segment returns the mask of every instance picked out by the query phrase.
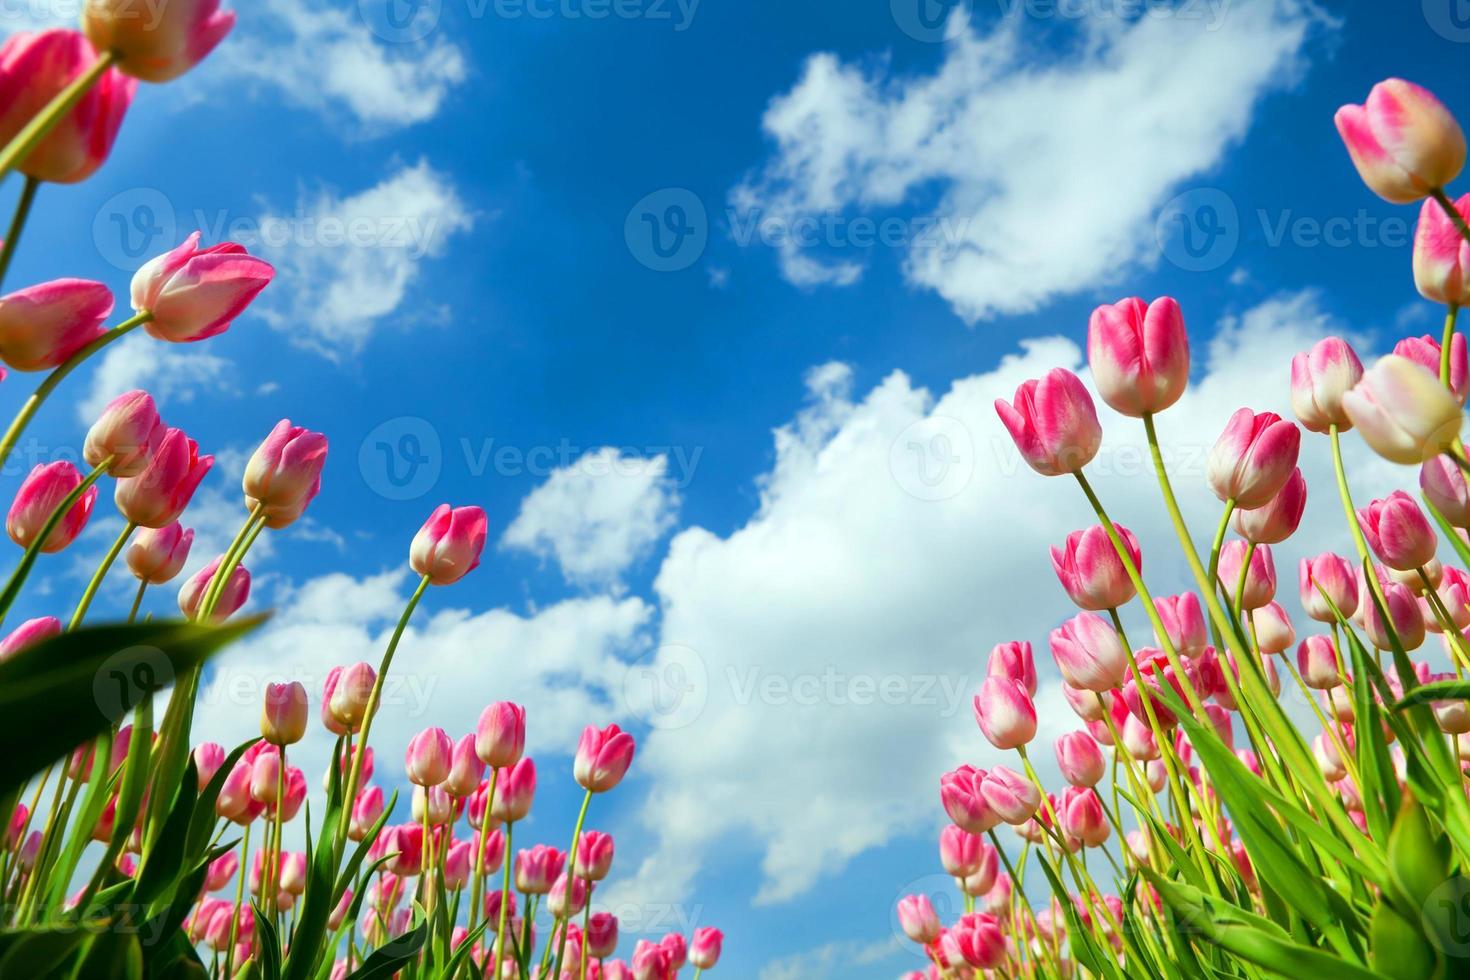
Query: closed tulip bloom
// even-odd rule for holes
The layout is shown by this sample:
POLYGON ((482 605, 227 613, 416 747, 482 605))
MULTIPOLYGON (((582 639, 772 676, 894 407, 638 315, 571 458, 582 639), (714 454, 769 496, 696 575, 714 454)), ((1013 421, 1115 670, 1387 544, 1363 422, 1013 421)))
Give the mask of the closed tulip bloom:
POLYGON ((1054 658, 1067 684, 1074 688, 1095 692, 1105 692, 1120 686, 1127 668, 1126 651, 1114 627, 1093 613, 1082 612, 1050 632, 1049 641, 1054 658))
POLYGON ((1233 414, 1207 458, 1207 481, 1221 501, 1233 500, 1238 508, 1252 509, 1264 506, 1283 488, 1296 466, 1299 451, 1300 429, 1271 412, 1256 413, 1243 407, 1233 414))
POLYGON ((146 391, 134 390, 120 395, 107 405, 88 433, 83 447, 83 459, 93 469, 108 461, 107 474, 118 478, 136 476, 142 472, 166 430, 159 416, 153 398, 146 391))
POLYGON ((1096 693, 1090 690, 1076 688, 1069 682, 1061 686, 1064 698, 1080 719, 1086 722, 1100 722, 1106 711, 1105 698, 1110 696, 1105 693, 1096 693))
POLYGON ((248 254, 243 246, 228 242, 200 250, 200 234, 196 231, 177 248, 149 261, 136 272, 131 283, 131 299, 134 310, 152 315, 143 328, 157 339, 172 342, 195 342, 223 333, 273 277, 274 271, 269 263, 248 254))
POLYGON ((11 368, 21 371, 43 371, 57 367, 105 332, 103 324, 114 308, 112 294, 104 284, 81 279, 58 279, 0 296, 0 359, 11 368))
POLYGON ((281 419, 253 454, 246 467, 242 482, 243 491, 249 501, 261 508, 267 517, 268 526, 279 527, 299 516, 320 488, 320 476, 327 457, 328 441, 324 435, 293 424, 287 419, 281 419))
POLYGON ((1082 841, 1083 845, 1089 847, 1100 847, 1110 837, 1110 827, 1099 796, 1091 787, 1069 786, 1063 793, 1057 814, 1065 833, 1082 841))
POLYGON ((196 770, 197 785, 201 790, 208 785, 215 775, 223 765, 227 757, 224 748, 215 742, 203 742, 195 748, 192 755, 196 770))
MULTIPOLYGON (((229 578, 222 587, 211 617, 213 622, 222 622, 244 605, 249 596, 250 584, 250 572, 242 565, 238 565, 231 573, 229 578)), ((187 619, 197 619, 201 614, 200 604, 224 557, 219 556, 185 582, 179 593, 179 607, 187 619)))
POLYGON ((475 753, 475 735, 465 735, 454 744, 449 774, 445 781, 445 789, 452 795, 463 798, 468 797, 474 793, 483 777, 485 765, 475 753))
POLYGON ((1106 774, 1106 760, 1096 741, 1085 732, 1071 732, 1058 737, 1054 744, 1055 753, 1059 768, 1064 778, 1074 786, 1095 786, 1106 774))
POLYGON ((1301 604, 1309 617, 1320 622, 1333 623, 1337 621, 1331 605, 1321 596, 1323 591, 1344 617, 1352 617, 1359 607, 1358 578, 1355 566, 1346 559, 1332 553, 1325 553, 1311 559, 1302 559, 1299 565, 1299 580, 1301 604))
POLYGON ((577 783, 589 792, 598 793, 609 791, 623 779, 633 759, 635 748, 634 738, 614 724, 600 730, 590 725, 585 728, 580 738, 574 762, 574 773, 577 783))
POLYGON ((1239 535, 1248 541, 1260 544, 1277 544, 1285 540, 1295 533, 1301 521, 1307 497, 1307 487, 1300 469, 1296 467, 1280 491, 1266 504, 1261 507, 1249 510, 1237 508, 1232 515, 1232 526, 1239 535))
POLYGON ((985 737, 996 747, 1002 750, 1011 750, 1028 744, 1035 737, 1037 721, 1034 705, 1023 684, 1003 677, 990 677, 985 680, 973 701, 975 718, 985 737))
POLYGON ((420 732, 411 738, 406 754, 405 765, 409 780, 418 786, 437 786, 447 778, 452 761, 453 745, 447 733, 442 728, 432 727, 420 732))
MULTIPOLYGON (((1470 575, 1460 569, 1451 567, 1443 569, 1441 579, 1435 586, 1435 591, 1456 630, 1463 630, 1470 625, 1470 575)), ((1418 599, 1427 630, 1437 633, 1443 633, 1443 627, 1436 617, 1435 612, 1427 597, 1418 599)))
POLYGON ((304 686, 297 680, 285 684, 269 683, 266 689, 260 725, 262 737, 269 743, 280 746, 295 744, 304 737, 309 711, 307 696, 304 686))
POLYGON ((687 961, 687 945, 681 934, 671 933, 666 935, 660 940, 659 945, 670 953, 670 963, 674 971, 681 969, 687 961))
MULTIPOLYGON (((1442 350, 1439 339, 1429 335, 1405 338, 1396 343, 1393 353, 1407 358, 1420 365, 1436 377, 1440 377, 1442 350)), ((1466 338, 1463 334, 1457 333, 1452 337, 1450 363, 1450 390, 1458 402, 1463 406, 1470 387, 1470 366, 1467 362, 1466 338)))
POLYGON ((286 852, 281 855, 281 866, 279 883, 282 890, 294 896, 299 897, 304 893, 306 881, 306 865, 305 854, 301 852, 286 852))
POLYGON ((187 560, 194 538, 194 531, 183 527, 176 521, 158 529, 144 528, 135 534, 126 552, 126 562, 131 572, 141 581, 153 585, 166 584, 179 574, 187 560))
MULTIPOLYGON (((1127 572, 1104 528, 1099 525, 1070 533, 1063 548, 1050 547, 1052 565, 1062 585, 1075 605, 1084 610, 1101 611, 1125 605, 1135 594, 1135 589, 1127 572)), ((1114 525, 1129 554, 1136 571, 1142 571, 1141 552, 1134 534, 1120 524, 1114 525)))
POLYGON ((1196 595, 1190 591, 1176 596, 1167 596, 1156 599, 1155 607, 1169 640, 1182 657, 1195 657, 1202 653, 1208 645, 1209 637, 1200 603, 1196 595))
POLYGON ((511 823, 524 819, 529 812, 534 798, 536 786, 536 773, 533 759, 523 758, 520 762, 500 772, 496 784, 491 810, 492 816, 506 823, 511 823))
POLYGON ((1370 448, 1388 460, 1404 464, 1420 464, 1444 452, 1458 436, 1461 423, 1461 406, 1439 381, 1438 376, 1409 358, 1392 354, 1382 358, 1366 372, 1358 385, 1344 396, 1344 408, 1370 448))
POLYGON ((424 835, 422 826, 412 823, 405 823, 387 831, 388 836, 384 853, 397 855, 387 862, 386 866, 393 874, 406 877, 419 874, 423 867, 424 849, 424 835))
POLYGON ((471 844, 467 841, 460 841, 450 846, 444 858, 443 873, 443 882, 445 887, 453 891, 458 891, 464 888, 469 879, 472 867, 471 856, 471 844))
POLYGON ((940 935, 942 927, 935 909, 927 896, 920 894, 906 896, 900 899, 897 905, 897 912, 901 928, 907 937, 914 942, 924 945, 934 942, 940 935))
POLYGON ((980 970, 991 970, 1004 962, 1006 954, 1006 943, 997 918, 984 913, 969 913, 962 916, 950 931, 966 964, 980 970))
POLYGON ((1453 527, 1470 528, 1470 484, 1457 464, 1447 456, 1437 456, 1423 463, 1420 474, 1420 486, 1427 500, 1453 527))
POLYGON ((1007 823, 1013 826, 1019 826, 1034 817, 1041 802, 1040 791, 1026 778, 1003 766, 987 771, 980 789, 988 805, 1007 823))
POLYGON ((1339 337, 1329 337, 1320 341, 1309 351, 1294 355, 1290 370, 1292 408, 1300 423, 1313 432, 1326 433, 1335 424, 1339 430, 1351 429, 1352 423, 1343 408, 1343 395, 1356 385, 1364 373, 1361 361, 1348 343, 1339 337))
POLYGON ((515 888, 522 893, 530 895, 545 895, 549 892, 565 866, 565 854, 551 846, 537 845, 529 849, 520 851, 516 854, 514 866, 515 888))
POLYGON ((1308 687, 1319 690, 1328 690, 1341 683, 1336 656, 1331 637, 1323 635, 1315 635, 1307 638, 1298 646, 1297 666, 1304 682, 1308 687))
POLYGON ((702 927, 695 930, 689 949, 689 964, 700 970, 709 970, 716 966, 722 952, 723 934, 719 929, 711 927, 702 927))
POLYGON ((1149 304, 1136 297, 1094 309, 1089 321, 1088 357, 1093 379, 1104 402, 1122 414, 1133 417, 1160 412, 1174 404, 1186 388, 1189 369, 1189 348, 1182 313, 1176 300, 1165 296, 1149 304))
POLYGON ((475 735, 475 747, 480 760, 492 768, 500 769, 512 766, 520 760, 524 752, 525 736, 525 710, 522 706, 509 702, 497 702, 486 707, 480 716, 475 735))
MULTIPOLYGON (((58 461, 48 464, 39 464, 32 469, 18 490, 7 517, 7 533, 17 545, 27 549, 37 540, 50 516, 83 481, 82 475, 70 462, 58 461)), ((97 494, 96 486, 91 486, 77 499, 40 546, 42 553, 54 553, 65 549, 85 528, 93 508, 97 494)))
MULTIPOLYGON (((589 956, 598 959, 610 957, 617 947, 619 925, 617 916, 606 912, 595 912, 589 918, 585 935, 589 956)), ((698 932, 696 932, 696 942, 698 937, 698 932)))
POLYGON ((444 504, 435 509, 413 540, 410 551, 410 564, 414 571, 427 578, 435 585, 453 584, 478 566, 488 531, 487 517, 481 508, 474 506, 454 508, 444 504))
MULTIPOLYGON (((1269 545, 1258 545, 1251 554, 1239 605, 1244 609, 1256 609, 1271 601, 1275 594, 1277 581, 1273 556, 1269 545)), ((1239 540, 1226 541, 1220 552, 1218 566, 1218 579, 1233 602, 1240 584, 1240 573, 1249 548, 1246 542, 1239 540)))
POLYGON ((18 653, 43 641, 61 635, 62 625, 59 619, 50 616, 34 618, 23 623, 0 641, 0 662, 10 659, 18 653))
POLYGON ((1364 105, 1341 106, 1334 120, 1355 167, 1370 189, 1389 202, 1402 204, 1416 201, 1453 180, 1463 167, 1466 151, 1465 138, 1457 122, 1437 98, 1426 89, 1401 79, 1391 78, 1374 85, 1364 105))
POLYGON ((166 429, 139 475, 117 481, 114 498, 118 509, 131 521, 145 528, 161 528, 177 521, 190 502, 195 491, 214 463, 213 455, 199 455, 197 443, 179 429, 166 429))
POLYGON ((352 732, 359 730, 367 715, 369 701, 377 680, 376 673, 372 666, 364 662, 358 662, 348 667, 340 674, 327 699, 327 706, 333 719, 341 726, 352 732))
POLYGON ((352 808, 348 833, 349 838, 354 841, 364 840, 384 811, 384 799, 382 789, 376 786, 369 786, 359 792, 352 808))
POLYGON ((278 750, 267 743, 258 743, 263 750, 252 757, 246 756, 251 765, 250 796, 256 802, 270 806, 276 803, 280 795, 278 784, 284 781, 281 772, 281 760, 278 750))
POLYGON ((996 645, 992 650, 987 667, 987 676, 1008 678, 1022 684, 1030 695, 1035 696, 1037 685, 1037 680, 1031 644, 1027 641, 1012 641, 996 645))
POLYGON ((986 833, 1000 823, 1000 817, 990 807, 982 795, 981 786, 986 773, 968 765, 962 765, 956 769, 943 775, 940 780, 940 797, 945 812, 956 825, 974 834, 986 833))
POLYGON ((976 871, 980 868, 982 839, 977 835, 969 832, 960 827, 951 824, 942 829, 939 840, 939 849, 941 864, 951 877, 962 878, 976 871))
MULTIPOLYGON (((1424 619, 1413 592, 1405 586, 1392 580, 1387 576, 1380 573, 1379 578, 1392 628, 1404 650, 1411 651, 1421 646, 1425 638, 1424 619)), ((1366 581, 1358 586, 1362 595, 1361 614, 1363 629, 1375 647, 1385 651, 1393 649, 1389 631, 1366 581)))
POLYGON ((604 880, 610 872, 614 854, 614 841, 611 835, 597 831, 587 831, 581 836, 576 852, 574 871, 575 877, 596 881, 604 880))
POLYGON ((259 812, 249 794, 252 767, 249 762, 241 760, 231 770, 223 784, 216 800, 216 811, 218 815, 238 824, 249 823, 259 812))
MULTIPOLYGON (((1470 305, 1470 245, 1436 200, 1426 200, 1422 207, 1414 241, 1413 268, 1416 287, 1426 299, 1446 305, 1470 305)), ((1462 218, 1470 218, 1470 193, 1453 202, 1462 218)))
POLYGON ((1288 650, 1295 641, 1295 633, 1289 618, 1280 604, 1273 601, 1251 611, 1251 621, 1260 652, 1264 654, 1277 654, 1288 650))
POLYGON ((1358 510, 1358 517, 1363 533, 1376 555, 1390 568, 1405 571, 1414 571, 1432 561, 1437 547, 1437 536, 1416 501, 1403 491, 1399 490, 1358 510))
POLYGON ((210 53, 233 28, 236 18, 234 10, 220 10, 219 0, 172 0, 146 13, 129 0, 86 0, 82 10, 82 29, 97 50, 114 52, 120 70, 136 78, 155 83, 169 81, 186 72, 210 53))
POLYGON ((1012 404, 997 398, 994 407, 1025 461, 1041 475, 1052 476, 1081 470, 1096 454, 1101 442, 1101 429, 1091 397, 1075 373, 1056 367, 1039 380, 1028 380, 1018 388, 1012 404))
MULTIPOLYGON (((1180 701, 1185 701, 1183 681, 1162 651, 1154 648, 1142 648, 1135 652, 1135 659, 1152 703, 1153 713, 1160 726, 1167 729, 1177 726, 1177 716, 1160 698, 1159 692, 1165 684, 1180 701)), ((1143 704, 1143 695, 1135 678, 1130 676, 1123 688, 1123 699, 1133 717, 1142 722, 1148 721, 1148 713, 1143 704)), ((1198 692, 1200 686, 1198 662, 1188 661, 1183 664, 1186 677, 1198 692)))

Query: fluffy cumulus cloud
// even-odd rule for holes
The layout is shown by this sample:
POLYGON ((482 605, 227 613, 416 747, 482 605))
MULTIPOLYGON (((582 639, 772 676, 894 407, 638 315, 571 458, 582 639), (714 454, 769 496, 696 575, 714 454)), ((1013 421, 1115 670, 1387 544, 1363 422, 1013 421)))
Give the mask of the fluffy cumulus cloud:
MULTIPOLYGON (((867 849, 937 826, 937 776, 962 761, 988 766, 1004 761, 979 735, 968 704, 993 643, 1022 637, 1036 643, 1041 670, 1039 759, 1048 757, 1051 738, 1078 725, 1065 704, 1044 643, 1048 631, 1074 612, 1054 578, 1046 548, 1094 520, 1073 480, 1040 478, 1025 467, 995 415, 992 401, 1055 365, 1085 371, 1081 350, 1066 338, 1028 340, 991 370, 958 379, 936 396, 896 371, 866 393, 854 394, 848 370, 833 364, 810 373, 808 406, 776 434, 774 466, 762 482, 758 512, 727 537, 693 526, 674 537, 655 584, 663 612, 660 647, 648 662, 653 726, 638 765, 655 781, 644 815, 658 843, 639 869, 631 887, 687 888, 706 848, 725 837, 753 843, 762 858, 758 902, 790 901, 867 849)), ((1212 342, 1195 353, 1196 377, 1183 399, 1158 421, 1185 514, 1200 536, 1216 526, 1220 506, 1203 483, 1203 459, 1230 413, 1243 403, 1288 414, 1289 357, 1329 332, 1347 332, 1311 292, 1283 295, 1220 322, 1212 342)), ((1158 595, 1193 587, 1157 496, 1140 425, 1101 406, 1106 442, 1089 473, 1115 518, 1134 529, 1143 541, 1145 574, 1158 595)), ((1323 437, 1305 438, 1302 463, 1311 491, 1301 543, 1350 551, 1323 437)), ((1346 443, 1360 500, 1414 480, 1415 473, 1378 461, 1351 435, 1346 443)), ((1294 610, 1296 545, 1277 548, 1283 601, 1294 610)))
POLYGON ((141 388, 152 393, 162 410, 192 401, 201 389, 207 388, 217 393, 237 394, 229 361, 208 351, 161 343, 139 332, 117 341, 103 354, 93 375, 89 392, 77 405, 77 415, 83 423, 90 424, 113 398, 129 390, 141 388))
POLYGON ((260 251, 277 266, 279 280, 258 308, 276 326, 289 329, 292 340, 337 358, 357 351, 380 321, 401 309, 425 262, 442 253, 449 238, 471 229, 473 218, 450 179, 422 160, 413 166, 403 166, 372 188, 347 197, 329 189, 301 200, 291 214, 267 214, 260 219, 260 251))
POLYGON ((1053 297, 1106 283, 1134 264, 1156 260, 1155 217, 1178 183, 1216 167, 1228 145, 1244 136, 1260 98, 1297 77, 1305 44, 1326 17, 1306 0, 1272 0, 1257 4, 1234 4, 1214 18, 1197 3, 1135 19, 1093 18, 1079 24, 1071 48, 1053 51, 1023 15, 1002 18, 989 32, 965 25, 948 44, 943 62, 931 73, 899 77, 884 64, 847 63, 830 53, 812 55, 796 85, 771 101, 762 123, 775 148, 771 158, 732 192, 733 226, 776 246, 785 278, 802 286, 852 284, 864 270, 854 217, 878 214, 910 222, 901 237, 906 277, 941 294, 967 322, 1036 309, 1053 297))
POLYGON ((606 447, 588 452, 569 465, 553 472, 546 481, 523 500, 519 513, 503 534, 501 545, 555 560, 567 580, 584 585, 616 585, 625 571, 640 558, 674 525, 680 500, 665 454, 648 457, 622 454, 617 448, 606 447))

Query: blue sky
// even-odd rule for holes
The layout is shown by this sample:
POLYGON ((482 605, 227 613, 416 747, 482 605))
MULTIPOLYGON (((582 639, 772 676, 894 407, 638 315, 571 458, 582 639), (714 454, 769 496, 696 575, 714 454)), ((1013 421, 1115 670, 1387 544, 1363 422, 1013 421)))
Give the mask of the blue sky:
MULTIPOLYGON (((317 678, 333 663, 375 658, 404 597, 407 541, 435 503, 480 503, 492 519, 484 566, 456 588, 432 591, 398 662, 417 687, 382 732, 380 779, 392 783, 407 736, 430 723, 461 733, 490 699, 525 700, 545 785, 534 835, 562 846, 574 799, 566 754, 584 721, 627 723, 643 738, 631 782, 596 807, 592 822, 620 839, 611 906, 650 931, 716 923, 729 933, 724 975, 765 979, 893 976, 919 961, 895 943, 890 908, 905 888, 935 888, 938 774, 960 761, 995 764, 963 702, 993 642, 1043 637, 1067 612, 1043 548, 1088 521, 1071 493, 1018 470, 988 403, 1054 363, 1078 366, 1088 311, 1124 295, 1179 297, 1196 340, 1195 390, 1162 425, 1183 478, 1236 405, 1285 408, 1286 357, 1328 331, 1349 332, 1367 353, 1433 327, 1438 313, 1414 293, 1407 266, 1415 211, 1381 203, 1358 182, 1330 125, 1333 110, 1391 74, 1426 84, 1458 111, 1470 28, 1450 18, 1452 3, 1245 3, 1127 4, 980 1, 949 19, 917 20, 918 2, 574 0, 335 5, 267 0, 241 9, 237 35, 184 80, 141 89, 108 166, 83 186, 44 188, 7 283, 76 274, 125 288, 132 267, 194 229, 242 240, 278 263, 280 277, 225 337, 184 349, 131 339, 81 372, 64 390, 87 407, 138 384, 222 462, 199 498, 200 562, 235 531, 242 459, 280 416, 325 431, 333 441, 322 493, 305 522, 259 547, 255 605, 280 610, 270 629, 221 661, 202 733, 233 742, 250 735, 255 711, 225 694, 230 679, 317 678), (351 243, 333 241, 322 218, 350 218, 351 243)), ((1109 415, 1113 468, 1101 482, 1134 527, 1157 527, 1148 480, 1135 476, 1137 434, 1109 415)), ((78 554, 53 559, 31 615, 68 605, 116 527, 105 501, 78 554)), ((77 451, 88 410, 53 401, 34 428, 33 460, 77 451)), ((1056 733, 1070 727, 1052 676, 1042 685, 1056 733)), ((1185 504, 1205 524, 1213 508, 1196 478, 1185 504)), ((0 396, 18 406, 31 379, 11 375, 0 396)), ((1333 501, 1318 495, 1307 519, 1329 526, 1333 501)), ((167 613, 172 590, 158 589, 148 606, 167 613)), ((1178 570, 1159 537, 1160 576, 1178 570)), ((1366 480, 1404 475, 1362 462, 1366 480)))

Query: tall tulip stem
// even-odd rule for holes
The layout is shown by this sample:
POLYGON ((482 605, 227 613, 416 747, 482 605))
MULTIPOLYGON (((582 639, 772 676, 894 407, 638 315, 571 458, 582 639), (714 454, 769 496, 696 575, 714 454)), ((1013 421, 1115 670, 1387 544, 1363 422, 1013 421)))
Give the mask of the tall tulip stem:
POLYGON ((511 854, 513 822, 507 822, 505 826, 503 861, 503 880, 496 933, 495 955, 493 971, 493 977, 497 980, 501 977, 508 909, 512 894, 511 887, 512 853, 511 854))
POLYGON ((12 172, 27 155, 35 148, 102 77, 118 57, 114 51, 100 52, 92 65, 52 99, 50 103, 0 150, 0 179, 12 172))
POLYGON ((102 560, 82 596, 74 612, 68 630, 75 630, 80 626, 102 582, 134 531, 138 526, 129 520, 124 528, 102 560))
MULTIPOLYGON (((568 902, 575 896, 575 865, 577 858, 582 830, 589 810, 593 795, 592 790, 586 790, 574 829, 572 840, 568 853, 566 873, 568 902)), ((561 976, 567 929, 563 928, 557 947, 553 976, 561 976)), ((590 886, 586 900, 590 901, 590 886)), ((543 972, 546 964, 542 962, 543 972)))
POLYGON ((1439 372, 1441 382, 1444 386, 1452 391, 1452 366, 1451 347, 1455 335, 1459 304, 1451 302, 1447 306, 1441 346, 1439 372))
POLYGON ((0 282, 5 277, 36 196, 41 180, 27 175, 10 224, 0 247, 0 282))

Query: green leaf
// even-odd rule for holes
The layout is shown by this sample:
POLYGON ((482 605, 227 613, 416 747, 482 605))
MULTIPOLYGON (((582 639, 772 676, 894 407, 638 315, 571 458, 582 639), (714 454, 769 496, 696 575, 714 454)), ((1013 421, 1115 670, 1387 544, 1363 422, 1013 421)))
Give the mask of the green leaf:
POLYGON ((1437 888, 1451 876, 1451 850, 1447 838, 1438 832, 1412 795, 1406 797, 1389 838, 1388 850, 1391 869, 1395 880, 1414 907, 1422 907, 1437 888))
POLYGON ((1470 681, 1460 680, 1446 680, 1417 686, 1393 705, 1395 711, 1402 711, 1411 706, 1446 700, 1463 700, 1470 699, 1470 681))
POLYGON ((144 970, 142 951, 136 933, 115 928, 110 928, 92 936, 85 947, 80 960, 71 974, 71 980, 143 980, 144 970))
POLYGON ((1437 958, 1425 936, 1387 902, 1380 902, 1375 909, 1371 922, 1371 960, 1373 967, 1385 976, 1397 980, 1423 980, 1442 975, 1438 970, 1437 958))
POLYGON ((88 934, 75 929, 63 930, 43 929, 8 934, 3 955, 0 955, 0 980, 30 980, 34 978, 52 976, 59 972, 63 963, 74 955, 88 934))
POLYGON ((356 971, 349 975, 348 980, 387 980, 400 970, 417 955, 424 945, 427 937, 427 924, 420 920, 411 930, 375 949, 356 971))
POLYGON ((305 980, 314 974, 327 934, 327 921, 338 900, 335 891, 338 858, 336 842, 342 814, 341 759, 344 740, 340 737, 335 744, 329 770, 328 802, 323 818, 320 835, 314 846, 310 834, 310 813, 307 814, 308 881, 293 941, 287 956, 284 980, 305 980))
POLYGON ((16 789, 47 765, 110 728, 147 695, 151 696, 183 670, 199 665, 231 641, 256 627, 263 619, 254 616, 222 627, 176 622, 86 627, 45 640, 0 662, 0 713, 12 730, 26 732, 26 738, 12 740, 5 753, 0 753, 0 795, 16 789))
POLYGON ((257 901, 252 901, 252 908, 256 925, 255 934, 256 962, 260 969, 262 980, 281 980, 280 943, 278 933, 271 919, 265 915, 257 901))
POLYGON ((185 862, 186 829, 193 815, 197 794, 197 769, 191 757, 162 830, 146 855, 138 872, 133 901, 149 909, 176 881, 185 862))

